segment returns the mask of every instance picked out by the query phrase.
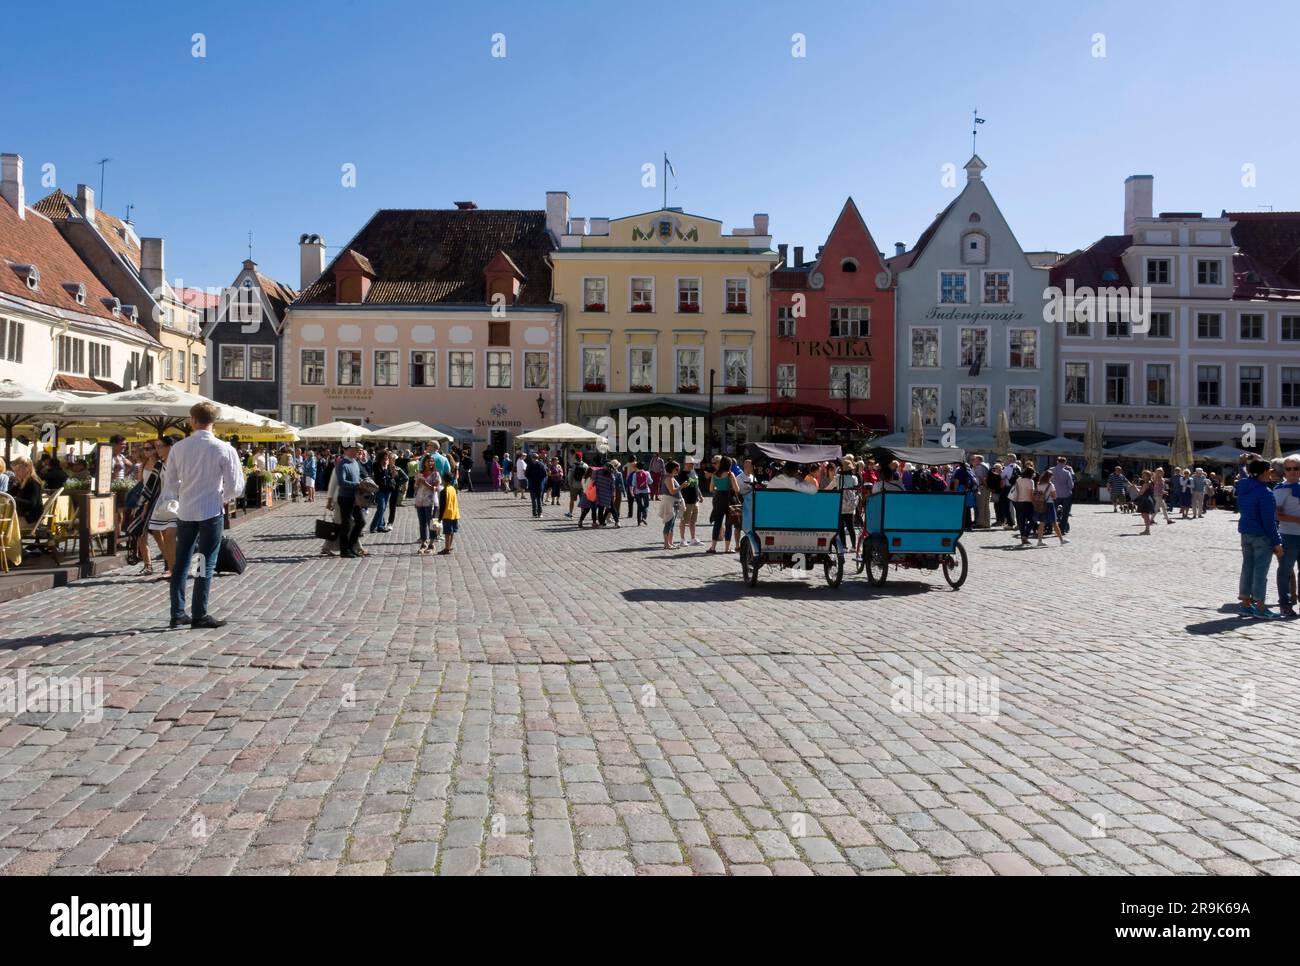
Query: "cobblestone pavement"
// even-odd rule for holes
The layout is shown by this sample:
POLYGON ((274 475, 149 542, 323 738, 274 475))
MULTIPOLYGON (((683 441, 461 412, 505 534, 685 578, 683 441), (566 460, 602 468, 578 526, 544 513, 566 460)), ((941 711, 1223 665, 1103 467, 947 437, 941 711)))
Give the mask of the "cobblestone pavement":
POLYGON ((251 562, 246 574, 216 581, 212 609, 228 627, 168 632, 165 585, 112 574, 0 606, 0 680, 53 675, 102 677, 106 707, 97 722, 73 713, 0 715, 0 873, 288 873, 887 874, 1294 873, 1300 870, 1300 780, 1296 717, 1300 626, 1232 618, 1237 565, 1235 517, 1221 511, 1140 537, 1133 517, 1081 506, 1069 545, 1019 551, 1004 531, 969 534, 971 578, 955 593, 933 572, 896 572, 881 590, 850 574, 838 590, 765 572, 756 591, 742 586, 736 557, 659 547, 656 527, 578 531, 553 508, 537 523, 522 500, 466 493, 462 533, 454 556, 415 557, 414 511, 404 507, 392 534, 370 536, 371 557, 357 562, 318 557, 310 506, 290 506, 235 531, 251 562), (936 677, 966 686, 927 705, 936 677))

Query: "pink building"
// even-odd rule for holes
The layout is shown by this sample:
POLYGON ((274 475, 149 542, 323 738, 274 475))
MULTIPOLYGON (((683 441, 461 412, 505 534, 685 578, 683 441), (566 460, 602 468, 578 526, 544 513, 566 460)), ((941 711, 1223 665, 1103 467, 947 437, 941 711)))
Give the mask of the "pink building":
POLYGON ((337 420, 391 425, 412 420, 458 428, 481 439, 474 452, 512 450, 515 435, 562 420, 558 373, 559 307, 551 303, 551 270, 546 256, 554 247, 543 210, 481 210, 468 201, 451 210, 379 210, 326 268, 320 246, 304 247, 302 292, 285 319, 281 354, 284 415, 295 425, 306 426, 337 420))

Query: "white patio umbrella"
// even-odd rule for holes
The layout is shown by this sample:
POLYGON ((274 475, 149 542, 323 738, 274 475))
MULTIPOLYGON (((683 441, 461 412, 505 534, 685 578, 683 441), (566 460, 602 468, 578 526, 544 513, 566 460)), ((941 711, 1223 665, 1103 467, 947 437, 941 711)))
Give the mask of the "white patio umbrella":
POLYGON ((1111 454, 1141 461, 1158 462, 1165 460, 1168 455, 1168 446, 1143 439, 1126 444, 1112 449, 1111 454))
POLYGON ((306 441, 332 442, 360 440, 372 435, 368 430, 358 425, 341 421, 336 421, 304 429, 298 430, 299 439, 306 441))
POLYGON ((210 403, 216 407, 218 424, 229 416, 229 408, 197 393, 192 393, 161 383, 154 383, 145 386, 95 397, 84 398, 77 402, 65 404, 63 411, 66 415, 78 416, 87 421, 105 423, 138 421, 153 429, 161 437, 170 427, 185 431, 191 407, 199 403, 210 403))
POLYGON ((1193 463, 1211 463, 1225 465, 1235 465, 1242 453, 1247 452, 1243 447, 1225 444, 1203 450, 1194 452, 1193 457, 1193 463))
POLYGON ((67 404, 67 398, 51 391, 36 389, 6 379, 0 382, 0 423, 5 429, 5 458, 10 458, 14 426, 31 421, 33 417, 61 414, 67 404))
POLYGON ((919 407, 913 407, 909 421, 909 425, 907 433, 907 446, 910 448, 920 447, 924 445, 924 433, 922 417, 919 407))
POLYGON ((1090 476, 1100 477, 1103 444, 1103 437, 1096 421, 1095 415, 1090 414, 1085 428, 1084 445, 1085 472, 1090 476))
POLYGON ((417 420, 404 423, 375 431, 373 435, 378 438, 401 441, 428 441, 449 442, 453 441, 454 437, 417 420))
POLYGON ((997 458, 1001 459, 1011 452, 1011 446, 1008 417, 1005 410, 1000 410, 998 418, 995 435, 997 454, 997 458))
POLYGON ((1170 446, 1169 460, 1172 467, 1190 467, 1194 458, 1192 441, 1185 417, 1180 415, 1175 429, 1175 433, 1170 446))
POLYGON ((605 437, 570 423, 561 423, 552 426, 517 435, 516 439, 524 443, 545 444, 580 444, 593 446, 608 445, 608 441, 605 437))
POLYGON ((1276 459, 1281 457, 1281 446, 1277 424, 1275 419, 1270 418, 1268 422, 1267 433, 1263 450, 1261 454, 1264 459, 1271 460, 1276 459))
POLYGON ((1021 447, 1022 451, 1037 455, 1049 455, 1082 456, 1084 452, 1084 443, 1065 437, 1056 437, 1047 440, 1021 447))

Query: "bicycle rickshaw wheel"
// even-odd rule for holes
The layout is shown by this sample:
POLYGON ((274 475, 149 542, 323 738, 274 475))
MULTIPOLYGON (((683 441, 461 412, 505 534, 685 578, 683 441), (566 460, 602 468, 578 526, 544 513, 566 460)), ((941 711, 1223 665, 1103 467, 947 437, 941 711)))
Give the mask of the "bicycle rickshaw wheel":
POLYGON ((958 543, 953 554, 947 556, 941 562, 941 566, 946 582, 955 590, 960 589, 968 574, 968 559, 964 546, 958 543))
POLYGON ((874 586, 883 586, 887 580, 889 564, 889 555, 887 549, 878 542, 872 542, 865 550, 866 556, 865 567, 869 582, 874 586))
POLYGON ((744 582, 751 588, 757 585, 760 565, 756 558, 749 539, 742 539, 739 555, 744 582))
POLYGON ((823 563, 825 575, 828 586, 836 589, 841 585, 844 575, 845 564, 844 555, 840 553, 836 553, 827 556, 823 563))

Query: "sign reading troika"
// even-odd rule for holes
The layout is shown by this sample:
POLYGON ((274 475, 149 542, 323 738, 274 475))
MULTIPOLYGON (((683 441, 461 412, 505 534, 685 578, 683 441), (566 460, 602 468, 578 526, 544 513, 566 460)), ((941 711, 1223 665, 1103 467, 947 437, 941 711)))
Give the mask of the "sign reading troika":
POLYGON ((872 358, 869 342, 865 339, 831 339, 827 340, 801 340, 793 342, 796 356, 836 358, 872 358))

